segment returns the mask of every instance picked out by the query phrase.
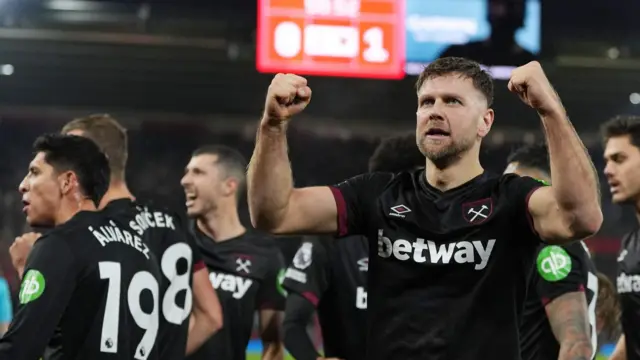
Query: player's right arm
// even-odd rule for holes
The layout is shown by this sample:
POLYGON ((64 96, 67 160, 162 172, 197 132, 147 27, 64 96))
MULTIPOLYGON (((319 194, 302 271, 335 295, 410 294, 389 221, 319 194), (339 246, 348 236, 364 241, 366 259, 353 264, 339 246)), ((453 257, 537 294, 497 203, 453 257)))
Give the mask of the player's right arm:
POLYGON ((7 332, 0 341, 0 359, 36 360, 40 358, 55 329, 64 313, 75 289, 76 280, 80 271, 75 257, 65 240, 51 236, 47 236, 42 238, 36 243, 27 260, 25 271, 19 295, 19 306, 15 316, 7 332))
POLYGON ((258 130, 255 148, 248 169, 248 199, 252 224, 257 228, 278 234, 299 233, 334 233, 337 229, 337 207, 330 189, 326 187, 315 187, 294 189, 291 169, 287 151, 286 131, 290 118, 299 113, 309 104, 311 97, 311 90, 307 85, 307 79, 291 74, 278 74, 274 78, 268 90, 264 114, 258 130))

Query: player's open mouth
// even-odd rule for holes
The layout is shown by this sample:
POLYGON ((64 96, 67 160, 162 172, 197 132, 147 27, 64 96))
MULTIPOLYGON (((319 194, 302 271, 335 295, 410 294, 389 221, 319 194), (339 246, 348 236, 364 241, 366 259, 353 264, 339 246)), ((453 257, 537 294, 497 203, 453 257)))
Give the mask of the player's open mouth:
POLYGON ((194 194, 190 193, 186 193, 185 195, 186 199, 185 205, 188 207, 192 206, 194 204, 195 200, 198 197, 194 194))
POLYGON ((27 211, 30 204, 28 201, 24 200, 23 201, 22 199, 23 207, 22 211, 25 212, 27 211))
POLYGON ((439 139, 444 138, 450 136, 450 133, 442 129, 432 128, 434 129, 431 129, 427 130, 426 135, 427 138, 439 139))

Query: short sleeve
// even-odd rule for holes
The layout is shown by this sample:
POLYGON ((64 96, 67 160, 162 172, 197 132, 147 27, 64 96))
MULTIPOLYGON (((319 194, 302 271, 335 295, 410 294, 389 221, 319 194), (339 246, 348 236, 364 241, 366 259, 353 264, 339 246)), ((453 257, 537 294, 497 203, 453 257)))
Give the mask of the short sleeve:
POLYGON ((260 285, 257 297, 257 308, 260 310, 269 309, 283 311, 285 307, 286 297, 286 292, 282 286, 282 282, 284 278, 285 268, 283 257, 279 250, 276 250, 269 260, 269 262, 266 275, 260 285))
POLYGON ((195 273, 200 270, 206 268, 200 249, 197 245, 195 241, 194 236, 190 232, 186 231, 185 232, 186 241, 192 250, 192 272, 195 273))
POLYGON ((287 291, 296 293, 304 297, 316 307, 328 286, 329 272, 329 256, 323 242, 318 239, 312 238, 306 238, 303 242, 294 256, 291 264, 286 271, 283 286, 287 291))
POLYGON ((0 323, 11 323, 13 313, 12 309, 12 305, 10 289, 8 283, 4 278, 0 278, 0 323))
POLYGON ((61 318, 68 304, 75 289, 77 274, 77 262, 71 250, 64 239, 45 235, 36 242, 28 258, 19 294, 19 305, 15 316, 7 332, 0 341, 0 359, 37 359, 42 355, 46 346, 61 318))
POLYGON ((349 179, 341 183, 330 187, 335 199, 338 212, 338 236, 357 235, 365 235, 368 221, 374 209, 379 194, 383 191, 385 187, 393 178, 393 174, 389 173, 367 173, 349 179))
POLYGON ((584 274, 585 268, 584 264, 587 254, 579 248, 582 244, 578 243, 574 243, 568 246, 544 245, 540 247, 537 254, 535 279, 537 292, 540 299, 544 305, 567 293, 584 291, 587 284, 585 284, 588 274, 584 274))
POLYGON ((515 217, 514 221, 520 226, 529 228, 533 234, 537 236, 533 223, 533 220, 529 212, 528 207, 530 197, 536 190, 549 184, 542 180, 538 180, 527 176, 520 176, 513 174, 505 174, 500 178, 501 192, 505 193, 507 202, 512 206, 510 213, 515 217))

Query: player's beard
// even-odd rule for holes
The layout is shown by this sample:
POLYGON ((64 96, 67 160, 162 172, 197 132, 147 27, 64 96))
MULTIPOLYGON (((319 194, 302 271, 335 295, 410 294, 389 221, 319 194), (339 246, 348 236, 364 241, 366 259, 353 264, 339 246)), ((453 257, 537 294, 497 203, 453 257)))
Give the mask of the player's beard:
POLYGON ((456 140, 450 137, 450 143, 445 146, 431 146, 426 144, 428 138, 423 137, 418 145, 421 152, 438 168, 444 168, 458 160, 461 156, 474 146, 475 138, 463 138, 456 140))

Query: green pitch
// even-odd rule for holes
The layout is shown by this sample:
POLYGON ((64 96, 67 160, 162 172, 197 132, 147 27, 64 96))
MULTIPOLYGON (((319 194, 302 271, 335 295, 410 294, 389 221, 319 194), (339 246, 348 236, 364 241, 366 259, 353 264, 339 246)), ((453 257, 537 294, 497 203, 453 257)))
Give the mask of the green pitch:
MULTIPOLYGON (((249 352, 247 352, 247 355, 246 360, 260 360, 261 358, 261 354, 257 353, 249 352)), ((294 358, 287 354, 285 357, 285 360, 295 360, 294 358)), ((601 359, 596 359, 599 360, 601 359)))

